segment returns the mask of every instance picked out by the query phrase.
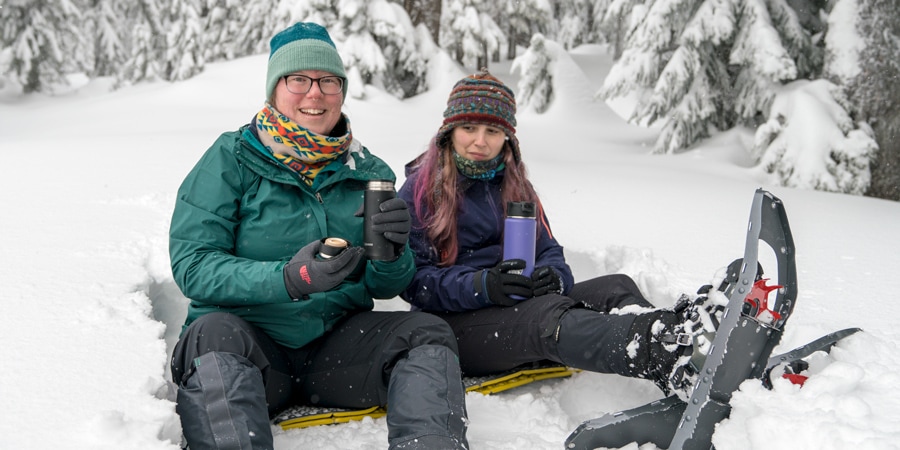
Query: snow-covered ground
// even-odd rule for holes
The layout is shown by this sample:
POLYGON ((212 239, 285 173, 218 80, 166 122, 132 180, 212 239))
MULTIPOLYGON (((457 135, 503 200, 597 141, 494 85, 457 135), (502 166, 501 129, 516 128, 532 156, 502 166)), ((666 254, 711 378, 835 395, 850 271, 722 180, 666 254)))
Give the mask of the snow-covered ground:
MULTIPOLYGON (((209 65, 203 74, 186 82, 146 84, 108 93, 108 81, 98 80, 68 95, 0 98, 0 326, 0 449, 176 449, 181 430, 172 402, 166 399, 167 355, 177 336, 187 303, 173 283, 167 252, 167 232, 175 191, 187 172, 220 132, 245 124, 262 104, 266 56, 209 65)), ((657 131, 628 125, 606 105, 590 101, 611 63, 601 47, 583 47, 572 52, 572 60, 562 61, 557 73, 558 100, 545 115, 520 110, 518 130, 524 157, 578 280, 616 271, 631 274, 654 303, 667 307, 680 292, 693 292, 742 254, 750 204, 756 187, 763 187, 784 200, 796 244, 800 296, 778 352, 844 327, 865 329, 813 361, 811 377, 803 388, 779 379, 771 392, 749 381, 734 395, 732 417, 720 424, 713 439, 717 449, 900 449, 900 354, 896 350, 900 284, 899 202, 771 186, 745 153, 753 135, 744 129, 723 133, 691 151, 675 156, 649 156, 657 131)), ((581 372, 569 379, 541 382, 493 396, 467 395, 472 449, 561 449, 566 436, 582 421, 660 398, 650 382, 581 372)), ((364 101, 350 99, 345 106, 356 137, 400 172, 403 164, 419 153, 440 123, 447 93, 463 71, 441 59, 434 64, 431 92, 403 102, 371 89, 364 101)), ((376 449, 388 446, 385 419, 291 431, 275 430, 277 449, 376 449)), ((493 66, 494 73, 516 87, 507 62, 493 66)), ((403 309, 406 304, 397 299, 380 303, 379 309, 403 309)))

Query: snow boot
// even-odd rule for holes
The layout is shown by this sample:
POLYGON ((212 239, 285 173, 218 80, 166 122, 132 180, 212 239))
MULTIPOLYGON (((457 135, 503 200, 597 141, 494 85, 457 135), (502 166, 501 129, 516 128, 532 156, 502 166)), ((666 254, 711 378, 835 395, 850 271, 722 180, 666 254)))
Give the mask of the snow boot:
MULTIPOLYGON (((683 294, 671 310, 661 310, 639 316, 632 328, 635 339, 642 339, 649 344, 646 364, 647 370, 641 375, 652 380, 667 395, 674 392, 685 400, 690 397, 690 391, 693 386, 710 350, 730 295, 739 275, 743 259, 737 259, 727 266, 726 274, 718 288, 714 291, 711 285, 704 285, 697 292, 698 296, 693 299, 683 294)), ((763 272, 761 267, 758 263, 756 281, 760 280, 763 272)))
POLYGON ((242 356, 224 352, 208 352, 194 359, 190 372, 180 384, 177 396, 176 412, 180 415, 184 436, 191 450, 258 449, 273 449, 273 439, 267 409, 263 380, 259 369, 242 356))
POLYGON ((672 309, 662 309, 638 315, 633 323, 630 334, 632 338, 629 347, 633 349, 633 369, 632 376, 651 380, 667 395, 674 392, 680 392, 689 395, 686 391, 694 377, 702 366, 714 336, 718 322, 715 313, 718 306, 708 301, 708 297, 704 296, 692 300, 684 294, 672 309))
POLYGON ((421 345, 410 350, 407 356, 396 363, 390 377, 388 392, 387 421, 389 433, 389 450, 419 450, 434 449, 461 450, 469 448, 466 437, 467 413, 465 406, 465 389, 462 382, 458 359, 451 349, 442 345, 421 345))

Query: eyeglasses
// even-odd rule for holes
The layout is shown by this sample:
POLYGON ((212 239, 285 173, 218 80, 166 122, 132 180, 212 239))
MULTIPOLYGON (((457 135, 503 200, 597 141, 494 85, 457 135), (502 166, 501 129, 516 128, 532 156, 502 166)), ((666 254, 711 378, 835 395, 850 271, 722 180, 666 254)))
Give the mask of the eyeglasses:
POLYGON ((336 76, 329 76, 318 78, 313 78, 303 75, 294 74, 284 76, 285 84, 288 91, 294 94, 305 94, 309 92, 314 82, 318 84, 319 89, 323 94, 330 95, 338 94, 342 92, 344 80, 340 77, 336 76))

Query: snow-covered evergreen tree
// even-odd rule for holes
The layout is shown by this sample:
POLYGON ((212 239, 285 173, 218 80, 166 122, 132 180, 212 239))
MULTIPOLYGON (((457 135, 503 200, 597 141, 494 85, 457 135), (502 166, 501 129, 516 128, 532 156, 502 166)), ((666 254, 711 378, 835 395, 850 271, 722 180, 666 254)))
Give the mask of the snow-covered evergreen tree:
POLYGON ((237 39, 242 25, 247 19, 244 8, 249 2, 238 0, 207 0, 201 13, 204 44, 203 61, 210 62, 221 60, 230 60, 247 54, 243 50, 246 46, 240 45, 237 39))
POLYGON ((406 12, 400 5, 382 0, 315 0, 310 2, 297 20, 311 21, 325 26, 337 46, 346 67, 348 79, 348 95, 355 98, 363 98, 365 94, 364 86, 369 84, 377 86, 400 98, 408 97, 422 92, 425 87, 426 58, 420 50, 416 32, 406 12))
POLYGON ((384 56, 386 66, 384 72, 380 74, 381 84, 390 93, 400 98, 407 98, 423 92, 427 89, 426 78, 427 67, 426 58, 421 51, 418 41, 418 36, 412 23, 404 9, 396 3, 379 0, 373 0, 369 6, 369 27, 384 56))
POLYGON ((87 58, 86 45, 78 28, 83 16, 78 4, 71 0, 34 0, 32 1, 11 1, 0 7, 0 21, 3 25, 0 40, 3 48, 9 48, 5 70, 7 80, 18 86, 24 93, 41 92, 53 92, 56 88, 68 85, 67 74, 86 71, 92 63, 87 58))
POLYGON ((564 48, 570 49, 587 42, 595 42, 597 38, 593 33, 594 27, 593 19, 595 15, 593 10, 594 4, 593 0, 560 0, 559 5, 559 29, 556 36, 555 41, 563 45, 564 48))
POLYGON ((785 186, 861 195, 870 187, 870 163, 877 149, 869 126, 855 123, 847 112, 849 104, 838 86, 824 79, 819 79, 811 82, 806 80, 796 81, 785 86, 774 97, 768 121, 758 128, 753 154, 759 159, 761 169, 775 176, 774 181, 785 186))
POLYGON ((156 0, 138 0, 129 6, 125 14, 125 20, 131 24, 131 37, 127 44, 128 50, 128 56, 116 75, 115 88, 121 87, 134 83, 157 80, 163 77, 163 62, 167 44, 165 31, 160 20, 161 16, 156 0))
MULTIPOLYGON (((239 23, 236 35, 232 38, 236 56, 243 56, 255 54, 269 54, 269 41, 276 33, 284 29, 295 21, 305 17, 307 2, 278 3, 274 8, 271 2, 259 1, 252 1, 243 5, 242 13, 235 17, 239 23), (301 6, 302 10, 298 16, 293 16, 290 7, 294 5, 301 6)), ((311 0, 313 4, 324 0, 311 0)))
MULTIPOLYGON (((288 12, 292 18, 299 20, 317 23, 329 29, 329 33, 333 38, 342 36, 342 31, 334 27, 339 25, 338 10, 342 7, 338 0, 309 0, 308 2, 282 3, 282 11, 288 12)), ((354 4, 346 4, 352 8, 354 4)))
MULTIPOLYGON (((402 0, 403 6, 414 27, 418 27, 423 24, 429 33, 429 40, 434 43, 438 42, 440 38, 440 30, 442 7, 442 0, 402 0)), ((421 37, 417 39, 421 42, 427 41, 421 37)))
POLYGON ((372 84, 378 74, 383 73, 387 67, 387 62, 373 35, 368 28, 368 8, 369 0, 338 0, 339 28, 342 32, 332 33, 332 37, 339 42, 338 47, 345 65, 348 70, 349 90, 348 95, 358 98, 363 98, 365 94, 363 88, 367 84, 372 84))
POLYGON ((482 12, 490 9, 487 0, 446 0, 442 19, 441 42, 441 47, 448 51, 460 64, 478 69, 482 67, 487 67, 491 56, 507 43, 507 39, 500 28, 488 13, 482 12))
POLYGON ((868 164, 875 150, 867 127, 851 120, 846 109, 849 105, 840 91, 827 82, 784 87, 795 80, 819 78, 823 67, 823 46, 820 36, 805 28, 802 24, 821 28, 822 21, 812 20, 826 11, 807 9, 819 7, 816 2, 798 1, 806 9, 802 18, 786 0, 649 0, 647 12, 630 36, 622 57, 611 70, 599 95, 607 99, 637 92, 639 99, 631 120, 645 124, 663 121, 663 126, 654 151, 670 153, 684 149, 714 132, 740 125, 758 127, 754 152, 764 170, 778 175, 778 181, 787 185, 860 194, 869 184, 868 164), (828 111, 829 115, 815 115, 815 126, 801 126, 812 120, 807 108, 791 108, 790 102, 811 102, 828 111), (827 142, 819 136, 830 136, 827 142))
POLYGON ((765 120, 776 88, 782 83, 814 74, 821 64, 821 53, 813 44, 808 33, 800 25, 796 15, 784 0, 650 0, 647 12, 630 36, 622 57, 611 71, 598 95, 608 99, 637 91, 641 97, 632 117, 635 122, 652 123, 662 119, 664 126, 656 146, 656 152, 675 152, 709 136, 712 131, 728 129, 739 123, 755 124, 765 120))
POLYGON ((115 75, 126 58, 126 47, 122 39, 126 32, 131 32, 121 20, 124 14, 125 6, 122 0, 92 0, 91 6, 87 13, 87 29, 83 31, 87 41, 93 42, 93 63, 89 75, 93 77, 102 77, 115 75))
POLYGON ((646 14, 647 9, 643 0, 595 0, 593 8, 594 12, 594 34, 598 36, 598 41, 611 44, 614 60, 620 59, 624 50, 626 37, 630 35, 639 22, 646 14))
POLYGON ((553 15, 553 11, 549 0, 506 0, 502 12, 504 19, 507 41, 507 59, 515 59, 517 52, 516 45, 530 45, 531 37, 536 33, 546 34, 549 30, 553 15))
POLYGON ((852 109, 859 119, 871 124, 879 149, 873 161, 871 185, 867 195, 900 201, 900 105, 900 51, 900 0, 838 0, 828 16, 828 30, 825 38, 827 51, 825 70, 830 79, 843 85, 853 103, 852 109))
POLYGON ((530 45, 524 54, 514 60, 511 67, 511 72, 519 72, 521 77, 518 83, 518 104, 523 108, 531 107, 536 113, 543 113, 548 109, 554 98, 553 83, 551 68, 553 57, 545 44, 545 39, 542 34, 537 33, 532 37, 530 45))
POLYGON ((177 81, 187 79, 201 72, 205 65, 204 54, 204 41, 202 29, 202 23, 199 12, 201 8, 200 0, 170 0, 163 21, 166 31, 167 48, 164 54, 164 79, 171 81, 177 81))

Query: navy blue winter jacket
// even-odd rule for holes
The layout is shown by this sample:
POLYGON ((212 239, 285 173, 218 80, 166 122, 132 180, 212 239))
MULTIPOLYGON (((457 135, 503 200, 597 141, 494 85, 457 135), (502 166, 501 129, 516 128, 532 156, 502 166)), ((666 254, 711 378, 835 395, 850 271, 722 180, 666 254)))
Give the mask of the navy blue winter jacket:
MULTIPOLYGON (((412 227, 409 240, 410 247, 414 252, 417 271, 412 281, 400 295, 417 310, 437 312, 455 312, 479 309, 493 305, 485 296, 475 293, 473 277, 478 270, 496 266, 502 259, 502 242, 504 218, 500 189, 503 172, 498 173, 492 180, 473 180, 460 176, 464 194, 462 206, 458 218, 458 231, 459 249, 455 265, 448 267, 438 267, 438 254, 429 241, 423 228, 419 209, 425 206, 413 204, 413 186, 418 175, 407 166, 407 179, 397 194, 407 202, 412 218, 412 227)), ((542 216, 538 224, 538 234, 535 267, 552 266, 561 276, 565 295, 571 288, 574 281, 571 269, 565 261, 563 248, 552 236, 546 216, 542 216)))

